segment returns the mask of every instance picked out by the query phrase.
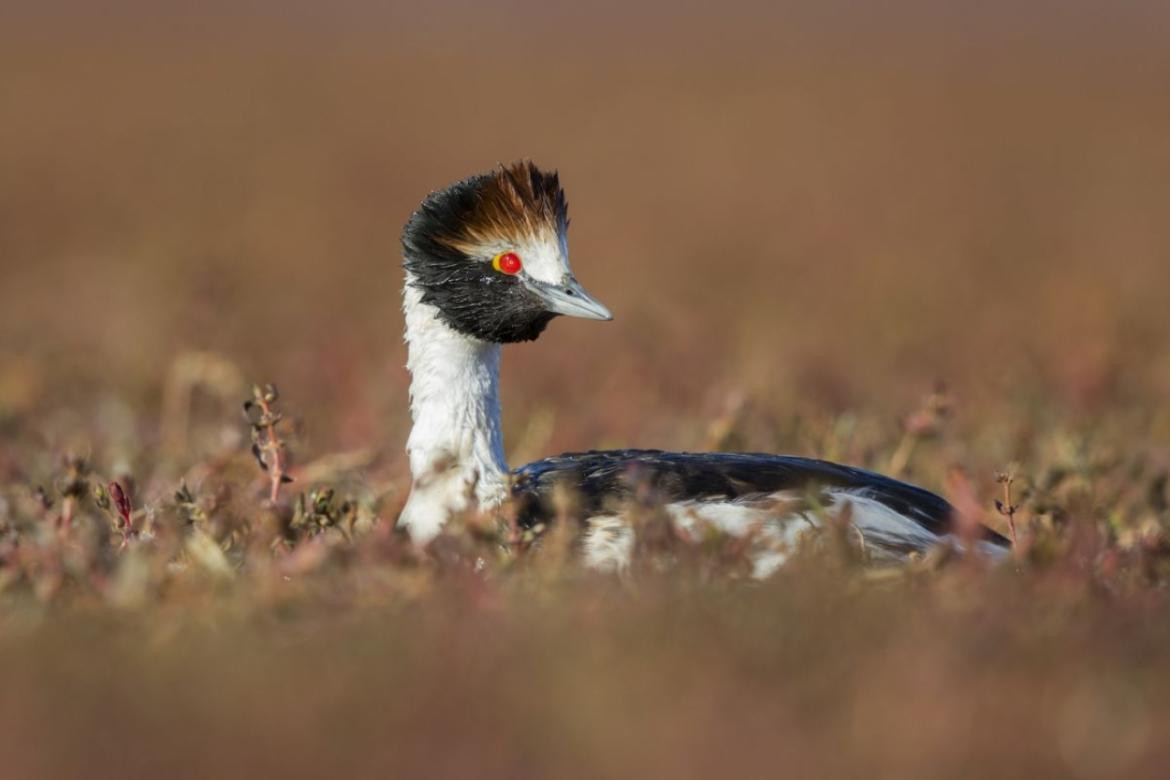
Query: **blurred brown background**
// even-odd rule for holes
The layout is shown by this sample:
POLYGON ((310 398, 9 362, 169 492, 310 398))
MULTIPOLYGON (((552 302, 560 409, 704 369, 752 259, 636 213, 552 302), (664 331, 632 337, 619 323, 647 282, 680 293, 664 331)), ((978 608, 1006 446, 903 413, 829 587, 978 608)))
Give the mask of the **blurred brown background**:
POLYGON ((1168 12, 1159 3, 895 4, 789 2, 555 4, 519 0, 505 3, 210 3, 197 9, 143 2, 5 4, 0 15, 0 341, 9 407, 53 395, 82 407, 104 393, 155 409, 174 356, 193 350, 221 352, 250 379, 276 381, 309 424, 315 449, 402 441, 406 423, 398 241, 401 224, 425 192, 500 162, 526 156, 562 172, 571 202, 573 259, 579 276, 617 315, 612 324, 559 321, 539 343, 509 349, 505 359, 505 408, 512 441, 534 409, 552 412, 556 432, 546 449, 614 444, 700 445, 701 429, 676 424, 685 414, 715 415, 735 392, 776 407, 902 414, 941 379, 969 406, 1040 397, 1074 413, 1109 400, 1155 408, 1170 390, 1166 293, 1170 279, 1170 48, 1165 46, 1168 12))

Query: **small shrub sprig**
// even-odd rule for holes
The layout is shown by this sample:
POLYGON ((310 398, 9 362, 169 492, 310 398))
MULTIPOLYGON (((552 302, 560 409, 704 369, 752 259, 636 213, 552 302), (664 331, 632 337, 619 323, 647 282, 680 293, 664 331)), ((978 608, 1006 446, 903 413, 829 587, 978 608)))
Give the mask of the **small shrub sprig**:
POLYGON ((277 427, 283 419, 283 415, 274 408, 280 394, 274 384, 253 385, 253 398, 244 403, 244 411, 251 425, 252 446, 251 451, 261 469, 268 474, 270 482, 269 500, 274 503, 279 500, 280 485, 292 482, 292 478, 286 473, 285 443, 280 438, 277 427))
POLYGON ((78 507, 79 502, 83 499, 89 490, 89 466, 85 459, 77 457, 66 458, 66 472, 59 489, 62 496, 62 505, 58 521, 59 529, 67 533, 73 524, 73 519, 78 507))
POLYGON ((104 489, 100 484, 94 487, 94 498, 96 505, 101 509, 114 515, 114 526, 122 535, 122 541, 120 549, 125 549, 129 544, 130 539, 136 535, 132 520, 133 508, 127 491, 118 481, 111 481, 104 489))
POLYGON ((904 475, 917 448, 920 443, 938 437, 941 433, 946 422, 953 412, 954 403, 947 390, 946 386, 940 383, 933 390, 922 402, 919 408, 904 421, 902 437, 888 464, 887 472, 891 477, 899 478, 904 475))
POLYGON ((339 528, 347 537, 352 534, 353 526, 357 513, 357 507, 353 501, 343 500, 338 506, 335 502, 335 491, 328 487, 314 487, 307 496, 303 493, 298 494, 294 507, 294 513, 289 525, 296 534, 314 536, 323 532, 330 528, 339 528))
POLYGON ((1018 551, 1018 542, 1015 515, 1021 506, 1013 502, 1012 486, 1015 479, 1015 474, 1012 470, 1007 472, 996 472, 996 482, 1003 486, 1003 500, 995 499, 995 507, 997 512, 1007 520, 1013 550, 1018 551))

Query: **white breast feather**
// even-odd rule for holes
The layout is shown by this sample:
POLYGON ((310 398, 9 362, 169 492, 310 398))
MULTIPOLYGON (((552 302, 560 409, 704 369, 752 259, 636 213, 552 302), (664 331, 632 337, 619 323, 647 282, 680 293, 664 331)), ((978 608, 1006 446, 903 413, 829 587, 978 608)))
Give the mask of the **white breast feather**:
POLYGON ((407 366, 412 375, 410 398, 413 426, 407 444, 413 478, 411 494, 399 520, 416 542, 424 543, 437 534, 450 515, 468 508, 468 497, 474 497, 481 508, 497 507, 508 495, 508 479, 500 423, 498 383, 500 346, 484 343, 458 333, 441 322, 434 307, 421 301, 421 294, 408 283, 404 291, 405 336, 409 346, 407 366))

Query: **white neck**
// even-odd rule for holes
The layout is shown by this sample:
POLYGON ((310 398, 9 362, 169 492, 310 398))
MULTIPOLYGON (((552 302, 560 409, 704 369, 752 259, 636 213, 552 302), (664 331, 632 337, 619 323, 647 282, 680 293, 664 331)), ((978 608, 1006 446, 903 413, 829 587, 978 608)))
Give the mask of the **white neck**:
POLYGON ((458 333, 440 320, 436 307, 421 301, 421 295, 408 280, 404 292, 405 337, 408 347, 407 367, 412 375, 410 398, 413 426, 407 445, 412 475, 411 494, 399 520, 416 542, 424 543, 435 536, 450 515, 469 508, 473 497, 481 510, 496 506, 508 496, 509 477, 503 450, 498 386, 500 347, 458 333))

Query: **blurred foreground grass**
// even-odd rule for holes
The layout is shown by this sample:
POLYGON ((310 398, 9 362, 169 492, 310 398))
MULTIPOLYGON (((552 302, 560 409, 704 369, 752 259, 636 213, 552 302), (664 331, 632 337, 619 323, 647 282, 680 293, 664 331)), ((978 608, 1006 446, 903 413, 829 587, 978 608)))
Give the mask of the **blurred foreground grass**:
POLYGON ((1160 777, 1167 757, 1166 612, 1145 599, 1112 600, 1051 578, 949 577, 879 588, 851 586, 812 569, 751 589, 699 587, 684 576, 640 582, 633 588, 598 580, 485 582, 467 575, 447 576, 414 605, 357 606, 331 584, 308 597, 303 586, 245 608, 240 600, 139 612, 86 611, 41 619, 34 640, 6 620, 0 708, 9 776, 292 776, 355 775, 543 777, 713 776, 728 773, 909 777, 1160 777))

